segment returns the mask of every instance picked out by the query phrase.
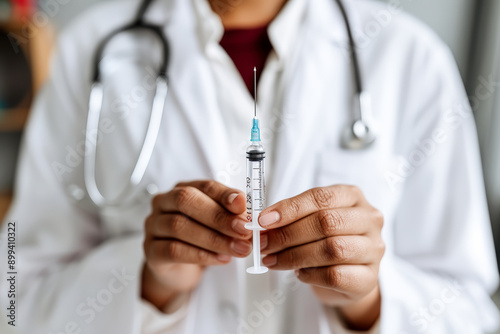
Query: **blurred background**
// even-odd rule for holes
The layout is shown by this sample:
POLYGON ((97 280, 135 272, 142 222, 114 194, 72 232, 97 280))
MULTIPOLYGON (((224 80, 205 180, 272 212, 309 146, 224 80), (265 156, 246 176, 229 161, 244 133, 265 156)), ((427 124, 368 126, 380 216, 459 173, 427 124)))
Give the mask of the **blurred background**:
MULTIPOLYGON (((499 259, 500 229, 500 132, 494 129, 500 125, 500 86, 485 85, 485 82, 500 82, 500 1, 499 0, 386 0, 386 2, 401 4, 403 9, 427 23, 449 45, 455 56, 466 88, 473 103, 482 155, 485 181, 492 224, 497 246, 497 256, 499 259), (485 96, 479 101, 476 92, 478 87, 485 96)), ((83 10, 105 0, 0 0, 0 211, 0 221, 8 207, 12 194, 12 188, 20 139, 33 97, 49 73, 49 62, 57 33, 69 23, 83 10)))

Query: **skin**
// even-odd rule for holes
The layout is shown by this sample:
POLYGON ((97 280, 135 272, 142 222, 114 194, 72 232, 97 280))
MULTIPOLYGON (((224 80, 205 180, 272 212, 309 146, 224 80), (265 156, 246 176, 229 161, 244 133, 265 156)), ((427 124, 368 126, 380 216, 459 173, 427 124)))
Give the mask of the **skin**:
MULTIPOLYGON (((318 298, 323 304, 338 310, 348 328, 356 330, 369 330, 379 317, 381 301, 378 279, 379 265, 385 249, 381 236, 383 221, 382 214, 368 203, 357 187, 337 185, 323 188, 315 188, 295 197, 279 202, 263 211, 259 219, 260 223, 278 218, 274 223, 264 226, 269 230, 263 233, 261 241, 264 254, 268 254, 262 261, 272 270, 295 270, 299 280, 310 285, 318 298)), ((244 229, 246 205, 244 193, 210 180, 180 183, 169 192, 156 196, 152 202, 152 212, 145 222, 144 254, 146 258, 142 278, 142 297, 161 310, 169 309, 198 285, 206 266, 227 264, 232 257, 245 257, 251 253, 251 231, 244 229)), ((269 24, 278 14, 287 0, 210 0, 211 7, 220 17, 225 29, 237 29, 259 27, 269 24)))
POLYGON ((166 308, 183 294, 187 294, 198 285, 204 270, 207 266, 228 264, 232 257, 245 257, 250 254, 252 247, 250 240, 251 231, 244 229, 246 204, 244 192, 228 188, 214 181, 195 181, 178 184, 169 192, 155 196, 152 202, 152 211, 145 222, 145 239, 143 245, 146 262, 143 268, 142 283, 142 297, 161 310, 166 308))
POLYGON ((237 29, 261 27, 270 23, 278 14, 286 2, 286 0, 209 0, 212 10, 220 16, 223 25, 225 29, 237 29))
MULTIPOLYGON (((379 265, 385 249, 381 236, 383 221, 382 215, 367 202, 358 187, 338 185, 324 188, 315 188, 297 196, 277 203, 262 212, 258 222, 268 230, 261 235, 263 254, 268 254, 262 262, 272 270, 296 270, 298 279, 305 283, 310 284, 320 301, 328 307, 337 307, 349 328, 360 330, 369 329, 380 315, 380 294, 378 284, 379 265)), ((143 271, 142 297, 161 310, 166 309, 183 295, 187 294, 199 284, 204 270, 207 266, 227 264, 232 257, 245 257, 251 253, 251 231, 244 229, 246 206, 244 193, 227 187, 213 180, 180 183, 169 192, 156 196, 152 203, 152 212, 145 222, 145 233, 144 250, 146 261, 143 271)))
POLYGON ((259 224, 267 229, 261 236, 262 254, 269 254, 263 258, 263 264, 272 270, 295 270, 298 279, 310 285, 318 298, 325 306, 337 307, 350 329, 361 330, 369 330, 379 317, 381 300, 378 281, 379 266, 385 250, 381 235, 383 220, 382 214, 368 203, 359 188, 352 186, 336 185, 330 187, 314 188, 295 197, 281 201, 263 211, 259 218, 259 224))

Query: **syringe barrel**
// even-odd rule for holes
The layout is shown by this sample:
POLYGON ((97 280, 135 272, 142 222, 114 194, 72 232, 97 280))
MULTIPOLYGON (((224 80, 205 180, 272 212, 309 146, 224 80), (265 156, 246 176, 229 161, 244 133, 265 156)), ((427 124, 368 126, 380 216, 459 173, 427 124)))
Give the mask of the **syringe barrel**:
POLYGON ((265 152, 263 148, 260 144, 254 143, 247 148, 247 168, 246 191, 247 213, 247 219, 253 226, 258 227, 257 219, 261 211, 263 211, 266 205, 265 188, 265 152))

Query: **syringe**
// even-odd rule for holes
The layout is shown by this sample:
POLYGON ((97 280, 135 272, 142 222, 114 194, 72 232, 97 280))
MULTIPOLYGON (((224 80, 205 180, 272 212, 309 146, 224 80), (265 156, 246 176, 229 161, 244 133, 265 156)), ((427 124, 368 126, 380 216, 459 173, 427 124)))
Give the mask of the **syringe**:
POLYGON ((249 222, 245 226, 248 230, 253 230, 253 258, 254 266, 247 268, 247 272, 251 274, 260 274, 268 272, 268 268, 261 265, 260 238, 260 231, 265 230, 258 223, 258 217, 265 207, 265 170, 264 166, 265 154, 265 150, 261 144, 260 135, 259 121, 257 117, 257 101, 256 78, 256 69, 254 66, 254 113, 253 124, 251 132, 251 144, 247 149, 246 155, 247 159, 247 177, 246 181, 247 209, 247 218, 249 222))

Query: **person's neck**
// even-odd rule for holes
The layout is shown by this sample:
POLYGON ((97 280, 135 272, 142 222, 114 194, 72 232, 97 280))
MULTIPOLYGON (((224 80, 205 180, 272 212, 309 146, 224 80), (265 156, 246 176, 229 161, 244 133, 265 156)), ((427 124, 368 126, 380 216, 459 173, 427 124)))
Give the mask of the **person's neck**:
POLYGON ((225 29, 239 29, 261 27, 270 23, 278 14, 286 2, 288 0, 209 0, 212 10, 220 16, 223 25, 225 29))

